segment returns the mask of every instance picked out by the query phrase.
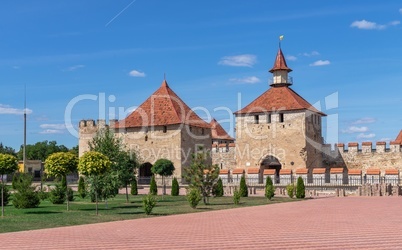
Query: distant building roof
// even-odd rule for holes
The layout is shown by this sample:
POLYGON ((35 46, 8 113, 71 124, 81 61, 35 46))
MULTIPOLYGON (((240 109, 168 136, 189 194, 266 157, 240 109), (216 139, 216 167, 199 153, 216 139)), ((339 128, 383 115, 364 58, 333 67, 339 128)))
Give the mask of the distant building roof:
POLYGON ((218 139, 231 140, 235 140, 231 137, 230 137, 220 124, 213 118, 210 123, 211 129, 212 140, 213 139, 218 139))
POLYGON ((197 127, 210 128, 209 124, 203 120, 181 100, 179 96, 170 88, 165 79, 158 90, 157 90, 144 102, 134 111, 124 119, 117 122, 116 121, 115 128, 124 128, 148 126, 160 126, 178 124, 185 124, 197 127))

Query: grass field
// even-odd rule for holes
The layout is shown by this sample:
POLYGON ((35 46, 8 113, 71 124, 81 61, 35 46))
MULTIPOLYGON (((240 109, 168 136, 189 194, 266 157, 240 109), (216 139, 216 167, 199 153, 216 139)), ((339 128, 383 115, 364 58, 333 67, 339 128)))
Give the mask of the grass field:
POLYGON ((192 209, 184 196, 173 197, 171 196, 158 196, 156 205, 151 215, 147 216, 144 212, 142 205, 142 195, 134 196, 130 196, 130 202, 126 204, 125 195, 119 195, 109 201, 107 209, 104 202, 99 202, 99 216, 95 215, 95 204, 91 203, 89 199, 81 199, 76 196, 74 201, 70 203, 70 211, 66 211, 66 204, 59 205, 55 205, 47 200, 41 202, 39 208, 25 209, 16 209, 11 203, 5 207, 5 216, 0 219, 0 233, 30 230, 66 226, 95 223, 160 216, 217 210, 271 204, 281 202, 298 201, 295 199, 276 197, 270 201, 263 197, 251 197, 241 198, 240 205, 233 205, 233 197, 228 197, 210 198, 210 205, 204 205, 201 201, 197 209, 192 209))

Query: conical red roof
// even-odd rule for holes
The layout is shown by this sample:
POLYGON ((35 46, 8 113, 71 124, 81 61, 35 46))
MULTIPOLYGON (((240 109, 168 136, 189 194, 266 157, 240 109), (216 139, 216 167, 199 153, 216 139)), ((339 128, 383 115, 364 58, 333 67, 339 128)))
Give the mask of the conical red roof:
POLYGON ((220 124, 213 118, 210 123, 211 129, 211 133, 212 139, 218 139, 231 140, 235 140, 231 137, 230 137, 220 124))
POLYGON ((239 111, 235 112, 235 114, 257 113, 270 112, 286 111, 303 110, 309 110, 324 116, 327 116, 325 114, 315 108, 308 102, 290 88, 286 86, 282 86, 280 87, 273 87, 269 89, 248 105, 239 111))
POLYGON ((286 61, 283 54, 281 49, 279 48, 274 64, 273 68, 270 70, 268 71, 272 73, 275 71, 280 70, 286 70, 287 72, 291 72, 292 70, 287 66, 286 61))
POLYGON ((117 122, 115 126, 117 128, 124 128, 148 126, 160 126, 178 124, 185 124, 198 127, 210 128, 209 124, 203 120, 183 102, 177 94, 171 90, 165 79, 160 88, 154 92, 151 96, 126 118, 117 122))
POLYGON ((394 140, 396 141, 392 141, 391 144, 398 144, 402 145, 402 130, 401 130, 396 139, 394 140))

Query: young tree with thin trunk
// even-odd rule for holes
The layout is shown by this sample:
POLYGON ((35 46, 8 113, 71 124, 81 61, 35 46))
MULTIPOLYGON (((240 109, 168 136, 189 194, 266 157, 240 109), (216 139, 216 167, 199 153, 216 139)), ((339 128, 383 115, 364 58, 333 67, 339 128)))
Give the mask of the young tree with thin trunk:
POLYGON ((18 169, 18 162, 16 157, 12 155, 8 154, 1 154, 0 152, 0 165, 1 185, 1 197, 2 215, 3 218, 4 214, 4 188, 5 184, 3 179, 3 175, 8 174, 10 174, 14 172, 18 169))
POLYGON ((164 195, 166 194, 166 190, 165 177, 170 176, 172 175, 175 169, 173 162, 167 159, 158 159, 153 165, 151 169, 151 171, 155 174, 162 176, 162 182, 163 188, 162 195, 164 195))
POLYGON ((45 173, 50 176, 59 177, 62 179, 65 178, 66 182, 64 188, 66 193, 67 207, 67 211, 69 210, 68 187, 67 179, 67 175, 77 170, 78 160, 77 156, 75 154, 68 152, 57 152, 59 153, 54 153, 52 154, 46 159, 45 164, 45 173))

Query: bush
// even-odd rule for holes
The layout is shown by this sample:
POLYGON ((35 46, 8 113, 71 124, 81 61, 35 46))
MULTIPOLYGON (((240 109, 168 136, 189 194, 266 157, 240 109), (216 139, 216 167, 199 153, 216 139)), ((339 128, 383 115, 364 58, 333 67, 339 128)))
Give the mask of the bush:
POLYGON ((67 191, 67 195, 68 201, 74 201, 74 193, 72 188, 68 187, 67 191))
POLYGON ((267 176, 266 180, 265 191, 265 197, 269 200, 270 200, 274 197, 275 193, 275 189, 271 178, 270 176, 267 176))
MULTIPOLYGON (((6 184, 5 183, 1 183, 0 185, 4 185, 3 186, 3 191, 4 201, 3 201, 0 193, 0 205, 1 203, 2 202, 4 206, 8 205, 10 198, 11 193, 10 192, 6 184)), ((1 189, 1 186, 0 187, 1 189)), ((0 191, 1 193, 1 190, 0 191)))
POLYGON ((286 188, 288 196, 291 198, 295 197, 294 196, 294 185, 292 184, 288 184, 286 188))
POLYGON ((194 209, 197 207, 202 198, 200 191, 198 188, 192 188, 188 190, 187 193, 186 197, 191 207, 194 209))
POLYGON ((302 199, 305 198, 305 187, 303 179, 300 176, 297 181, 296 190, 296 198, 302 199))
POLYGON ((150 189, 149 193, 152 195, 157 195, 157 185, 155 180, 155 176, 153 175, 151 179, 150 185, 150 189))
POLYGON ((38 196, 40 199, 41 200, 45 200, 49 198, 50 196, 50 194, 44 186, 43 188, 39 190, 38 195, 38 196))
POLYGON ((248 188, 246 184, 246 181, 244 175, 241 177, 240 186, 240 193, 241 197, 248 197, 248 188))
POLYGON ((238 188, 235 188, 233 195, 233 200, 235 205, 238 205, 240 202, 241 196, 241 192, 236 189, 238 188))
POLYGON ((81 176, 79 177, 78 188, 78 196, 83 199, 88 195, 87 185, 83 176, 81 176))
POLYGON ((150 215, 152 211, 156 204, 156 200, 155 197, 151 194, 149 194, 143 197, 143 206, 144 210, 147 215, 150 215))
POLYGON ((135 177, 134 177, 131 182, 131 195, 138 195, 138 190, 137 181, 135 177))
POLYGON ((223 184, 221 178, 219 178, 217 182, 214 186, 213 191, 213 195, 216 197, 222 197, 224 195, 223 184))
POLYGON ((32 183, 32 176, 29 174, 15 174, 13 178, 13 182, 12 183, 13 189, 18 190, 16 191, 18 192, 14 193, 13 202, 12 202, 15 207, 19 209, 22 208, 34 208, 39 206, 40 202, 39 195, 31 185, 32 183))
POLYGON ((179 194, 179 184, 175 176, 172 181, 172 185, 171 194, 173 196, 178 196, 179 194))
POLYGON ((63 204, 66 199, 66 190, 64 186, 62 186, 62 183, 57 183, 54 188, 50 191, 50 195, 49 199, 52 203, 53 204, 63 204))

